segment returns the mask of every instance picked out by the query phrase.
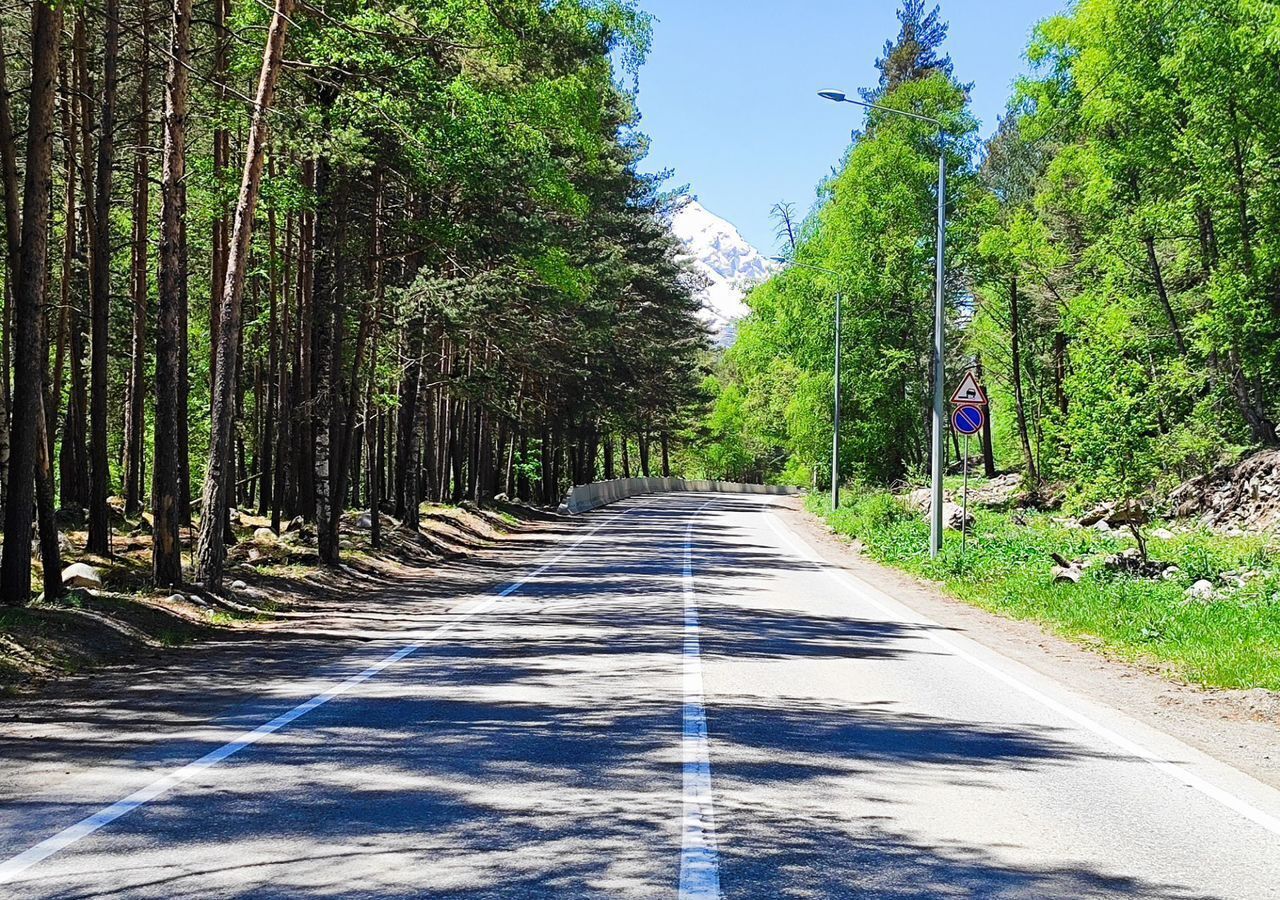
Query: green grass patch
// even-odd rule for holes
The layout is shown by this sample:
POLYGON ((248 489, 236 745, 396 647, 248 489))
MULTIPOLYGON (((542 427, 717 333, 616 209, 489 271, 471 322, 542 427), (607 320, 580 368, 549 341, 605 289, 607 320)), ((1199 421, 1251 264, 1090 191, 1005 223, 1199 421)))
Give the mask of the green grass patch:
POLYGON ((1006 513, 974 508, 975 520, 963 555, 959 533, 948 531, 942 555, 933 560, 928 553, 928 523, 923 515, 911 512, 889 492, 865 489, 849 491, 841 509, 832 513, 827 497, 815 493, 806 500, 807 509, 825 519, 835 532, 860 539, 871 558, 944 585, 954 597, 1002 615, 1041 622, 1064 636, 1127 659, 1159 664, 1180 678, 1209 687, 1280 689, 1280 554, 1262 537, 1226 537, 1203 531, 1177 533, 1171 540, 1148 539, 1150 557, 1178 566, 1181 571, 1169 580, 1147 580, 1109 572, 1099 566, 1088 570, 1079 584, 1054 584, 1050 573, 1054 551, 1070 560, 1116 553, 1135 545, 1128 532, 1103 533, 1064 526, 1049 514, 1031 511, 1006 513), (1223 589, 1220 599, 1201 603, 1187 599, 1186 588, 1203 577, 1223 589), (1242 588, 1222 573, 1255 572, 1242 588))

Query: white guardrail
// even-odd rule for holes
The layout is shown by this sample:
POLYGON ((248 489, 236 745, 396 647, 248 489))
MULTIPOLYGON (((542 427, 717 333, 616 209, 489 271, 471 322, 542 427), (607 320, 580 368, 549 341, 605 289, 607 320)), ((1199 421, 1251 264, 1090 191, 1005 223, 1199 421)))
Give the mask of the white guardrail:
POLYGON ((572 487, 559 507, 560 514, 578 514, 601 507, 620 500, 644 494, 664 492, 697 492, 784 495, 799 494, 798 488, 780 486, 704 480, 691 480, 669 477, 642 477, 608 481, 572 487))

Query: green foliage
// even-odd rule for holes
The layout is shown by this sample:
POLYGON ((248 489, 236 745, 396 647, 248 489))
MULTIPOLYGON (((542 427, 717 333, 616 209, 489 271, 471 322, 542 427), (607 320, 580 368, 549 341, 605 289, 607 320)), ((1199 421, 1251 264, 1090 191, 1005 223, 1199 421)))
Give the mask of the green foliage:
MULTIPOLYGON (((941 47, 947 28, 922 2, 911 0, 899 12, 902 29, 880 58, 881 83, 863 95, 892 108, 940 117, 949 135, 947 384, 979 364, 992 400, 993 454, 997 467, 1067 484, 1079 503, 1101 498, 1159 500, 1171 486, 1258 447, 1280 445, 1280 291, 1280 183, 1270 175, 1280 143, 1280 50, 1274 5, 1253 0, 1083 0, 1037 27, 1028 50, 1034 73, 1020 81, 976 169, 969 164, 976 149, 964 86, 956 83, 941 47)), ((873 110, 834 175, 821 184, 819 204, 802 229, 793 267, 753 291, 750 314, 719 375, 741 387, 744 411, 758 392, 786 406, 770 426, 743 415, 741 445, 757 436, 801 467, 822 473, 830 464, 834 297, 844 295, 842 461, 844 475, 886 485, 906 479, 927 462, 936 136, 928 124, 873 110), (768 375, 783 366, 792 374, 781 396, 768 375)), ((774 477, 791 463, 779 459, 769 472, 774 477)))

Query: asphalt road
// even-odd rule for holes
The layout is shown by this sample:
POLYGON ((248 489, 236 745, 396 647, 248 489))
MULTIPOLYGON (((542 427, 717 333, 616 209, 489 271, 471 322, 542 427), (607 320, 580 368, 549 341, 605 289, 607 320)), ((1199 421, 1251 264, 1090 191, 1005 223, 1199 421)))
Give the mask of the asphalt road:
POLYGON ((46 710, 41 725, 0 725, 0 897, 726 897, 1280 898, 1280 792, 927 619, 817 556, 772 510, 770 498, 675 495, 632 501, 588 516, 553 540, 513 545, 506 568, 477 574, 473 590, 436 591, 366 623, 362 642, 332 657, 247 648, 218 667, 132 676, 105 700, 46 710))

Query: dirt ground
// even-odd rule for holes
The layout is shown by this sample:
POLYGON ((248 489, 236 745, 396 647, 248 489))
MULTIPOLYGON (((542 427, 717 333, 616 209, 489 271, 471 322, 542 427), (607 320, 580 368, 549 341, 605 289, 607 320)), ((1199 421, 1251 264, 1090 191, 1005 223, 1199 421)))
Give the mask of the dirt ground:
POLYGON ((789 524, 827 558, 930 618, 1067 685, 1077 691, 1162 730, 1272 786, 1280 789, 1280 695, 1265 690, 1243 691, 1209 690, 1173 680, 1157 666, 1143 666, 1107 658, 1097 649, 1070 642, 1035 622, 1006 619, 947 596, 939 586, 922 581, 867 559, 816 517, 802 510, 802 499, 788 499, 785 515, 789 524))
MULTIPOLYGON (((113 555, 109 560, 77 552, 84 544, 84 532, 66 532, 63 566, 82 561, 100 570, 103 586, 92 590, 74 589, 54 603, 39 600, 23 608, 0 608, 0 695, 22 696, 41 693, 52 681, 91 680, 96 673, 142 661, 178 660, 195 645, 252 639, 324 617, 340 617, 350 597, 368 598, 419 583, 442 564, 490 554, 505 538, 553 526, 561 517, 534 508, 511 504, 483 510, 472 507, 423 506, 420 531, 413 536, 387 515, 382 516, 382 548, 372 550, 368 528, 361 528, 358 514, 349 514, 342 520, 343 563, 338 569, 318 567, 313 530, 298 523, 275 536, 264 533, 270 520, 240 511, 234 527, 238 542, 229 549, 223 593, 215 596, 188 586, 178 589, 156 589, 149 586, 150 537, 138 523, 119 523, 112 540, 113 555)), ((189 572, 189 534, 184 530, 184 562, 189 572)))

